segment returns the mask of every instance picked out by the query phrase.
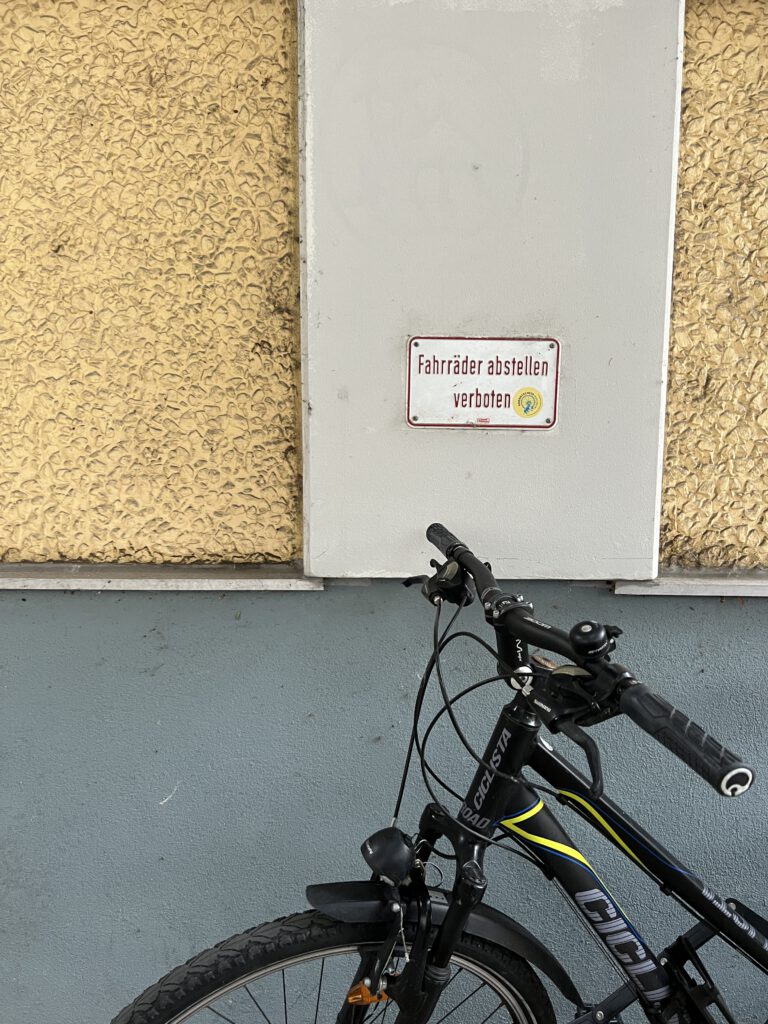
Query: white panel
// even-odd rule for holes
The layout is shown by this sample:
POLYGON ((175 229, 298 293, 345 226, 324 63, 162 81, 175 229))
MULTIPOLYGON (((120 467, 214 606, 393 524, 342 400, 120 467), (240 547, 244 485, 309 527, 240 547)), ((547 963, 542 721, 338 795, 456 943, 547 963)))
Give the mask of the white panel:
POLYGON ((676 0, 306 0, 304 34, 304 301, 307 572, 325 576, 400 576, 422 570, 429 553, 423 528, 438 519, 493 563, 497 576, 509 578, 647 578, 656 574, 660 462, 679 88, 681 4, 676 0), (561 342, 558 422, 551 430, 419 428, 406 423, 407 339, 414 336, 547 337, 561 342))

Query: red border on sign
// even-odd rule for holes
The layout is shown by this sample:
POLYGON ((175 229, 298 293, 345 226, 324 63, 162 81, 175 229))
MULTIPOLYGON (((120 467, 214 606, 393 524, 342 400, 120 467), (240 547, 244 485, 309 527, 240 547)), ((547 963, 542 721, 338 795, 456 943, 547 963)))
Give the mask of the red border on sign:
POLYGON ((541 430, 551 430, 558 423, 559 377, 561 343, 556 339, 548 336, 532 337, 490 337, 468 336, 444 336, 411 336, 407 342, 408 373, 407 378, 407 402, 406 417, 408 425, 417 429, 421 427, 440 427, 448 429, 468 429, 483 430, 506 429, 541 430), (556 351, 556 376, 553 417, 551 424, 529 425, 525 423, 517 424, 443 423, 429 423, 418 420, 414 423, 411 418, 410 402, 411 398, 411 355, 413 342, 426 340, 477 341, 501 341, 546 342, 554 343, 556 351))

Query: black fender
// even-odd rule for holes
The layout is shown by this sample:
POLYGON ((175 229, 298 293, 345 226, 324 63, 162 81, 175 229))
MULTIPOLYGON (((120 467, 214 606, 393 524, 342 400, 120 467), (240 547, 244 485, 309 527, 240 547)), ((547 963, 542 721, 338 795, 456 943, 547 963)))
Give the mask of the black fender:
MULTIPOLYGON (((578 1009, 583 1009, 584 1004, 574 983, 565 969, 550 951, 530 932, 515 920, 491 906, 482 903, 473 909, 464 930, 468 934, 495 944, 524 959, 550 979, 563 995, 578 1009)), ((393 916, 392 903, 397 902, 404 903, 405 920, 416 920, 416 904, 405 902, 403 890, 397 890, 385 883, 373 881, 349 881, 308 886, 306 892, 308 901, 312 907, 337 920, 358 923, 391 923, 393 916)), ((442 889, 430 888, 433 925, 439 926, 443 921, 451 900, 450 894, 442 889)))

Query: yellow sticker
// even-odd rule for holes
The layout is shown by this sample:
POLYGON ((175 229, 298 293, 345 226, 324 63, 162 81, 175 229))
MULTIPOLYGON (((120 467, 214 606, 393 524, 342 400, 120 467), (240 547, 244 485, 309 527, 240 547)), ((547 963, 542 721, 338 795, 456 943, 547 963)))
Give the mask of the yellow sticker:
POLYGON ((520 416, 528 418, 534 416, 541 410, 543 403, 543 398, 541 392, 532 387, 525 387, 520 389, 515 393, 512 404, 514 409, 520 416))

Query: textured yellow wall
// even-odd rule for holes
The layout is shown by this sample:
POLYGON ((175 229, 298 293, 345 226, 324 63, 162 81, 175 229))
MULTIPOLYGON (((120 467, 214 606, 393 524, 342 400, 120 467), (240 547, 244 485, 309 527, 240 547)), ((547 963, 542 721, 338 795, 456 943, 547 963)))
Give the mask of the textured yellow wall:
POLYGON ((298 283, 295 115, 296 66, 295 11, 289 0, 2 0, 0 11, 0 555, 7 560, 83 559, 99 561, 290 560, 300 551, 298 403, 298 283))
MULTIPOLYGON (((293 0, 46 0, 4 0, 0 7, 0 539, 0 557, 6 560, 82 559, 99 561, 292 560, 300 552, 298 400, 298 280, 295 121, 296 42, 293 0)), ((764 0, 687 0, 686 66, 677 229, 662 537, 662 560, 683 565, 768 565, 768 332, 768 124, 765 83, 768 64, 768 6, 764 0)))
POLYGON ((662 560, 688 566, 768 566, 768 89, 768 3, 764 0, 688 0, 686 19, 686 52, 677 222, 662 530, 662 560))

